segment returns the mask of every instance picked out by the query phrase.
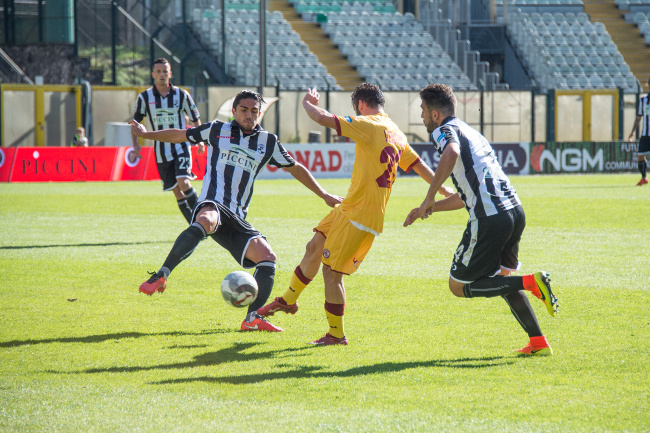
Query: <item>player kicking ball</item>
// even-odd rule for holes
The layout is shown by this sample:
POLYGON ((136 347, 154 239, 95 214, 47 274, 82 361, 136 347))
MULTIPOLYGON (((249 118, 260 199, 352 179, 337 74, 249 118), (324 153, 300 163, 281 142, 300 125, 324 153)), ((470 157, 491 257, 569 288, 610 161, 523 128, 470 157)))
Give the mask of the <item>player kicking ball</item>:
POLYGON ((192 143, 206 142, 208 146, 207 167, 202 189, 190 221, 190 226, 179 235, 161 268, 139 287, 139 291, 148 295, 164 291, 171 272, 184 260, 189 257, 202 240, 209 236, 226 249, 243 268, 256 268, 254 275, 259 290, 257 298, 248 308, 248 313, 241 326, 241 331, 264 331, 281 332, 281 328, 255 313, 268 299, 273 287, 276 265, 276 257, 265 237, 245 220, 253 192, 255 179, 266 164, 285 168, 289 173, 331 207, 341 202, 341 198, 327 193, 304 166, 293 159, 286 151, 276 136, 264 130, 258 123, 262 103, 266 102, 261 95, 253 91, 243 90, 234 99, 232 112, 234 120, 225 123, 216 120, 190 129, 176 129, 148 131, 136 121, 131 122, 133 136, 173 143, 188 141, 192 143))
MULTIPOLYGON (((318 107, 319 95, 315 88, 308 91, 303 100, 303 106, 310 118, 320 125, 337 130, 338 136, 346 136, 356 143, 351 185, 345 198, 314 229, 315 235, 307 245, 305 255, 291 277, 289 289, 280 297, 257 311, 260 316, 271 316, 276 312, 295 314, 298 309, 297 298, 317 274, 322 261, 325 290, 325 312, 329 328, 323 337, 312 342, 313 345, 348 345, 343 320, 346 297, 343 276, 352 274, 358 269, 370 249, 375 237, 382 232, 386 206, 397 174, 397 165, 406 171, 412 169, 429 184, 433 179, 434 173, 408 144, 405 136, 384 112, 385 97, 375 84, 362 83, 352 94, 352 104, 357 116, 337 117, 318 107)), ((439 192, 449 195, 454 192, 442 185, 439 192)))
POLYGON ((447 211, 466 208, 471 216, 460 244, 457 248, 451 268, 449 282, 449 290, 458 297, 503 297, 510 307, 513 314, 529 337, 529 344, 515 352, 529 356, 552 356, 552 350, 541 330, 534 312, 525 293, 529 291, 543 302, 551 316, 555 316, 558 310, 558 302, 551 289, 549 276, 545 271, 521 277, 509 275, 519 269, 518 252, 519 244, 525 225, 525 213, 516 192, 498 162, 491 146, 481 134, 456 117, 456 98, 451 88, 441 84, 431 84, 420 91, 422 117, 436 149, 441 156, 434 179, 423 203, 408 214, 404 226, 409 226, 419 219, 426 219, 435 211, 447 211), (439 201, 435 201, 436 191, 450 175, 458 193, 439 201))

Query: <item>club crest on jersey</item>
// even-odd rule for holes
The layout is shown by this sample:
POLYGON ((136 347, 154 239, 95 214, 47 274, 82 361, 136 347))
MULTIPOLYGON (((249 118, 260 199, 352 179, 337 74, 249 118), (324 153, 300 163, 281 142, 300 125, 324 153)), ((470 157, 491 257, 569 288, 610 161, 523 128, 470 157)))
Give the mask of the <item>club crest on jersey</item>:
POLYGON ((330 256, 330 251, 328 249, 324 249, 322 254, 323 254, 324 259, 325 258, 329 258, 330 256))
POLYGON ((349 116, 345 116, 344 118, 348 123, 352 123, 353 121, 351 117, 349 116))
POLYGON ((265 154, 266 150, 266 145, 263 143, 257 145, 257 153, 263 155, 265 154))

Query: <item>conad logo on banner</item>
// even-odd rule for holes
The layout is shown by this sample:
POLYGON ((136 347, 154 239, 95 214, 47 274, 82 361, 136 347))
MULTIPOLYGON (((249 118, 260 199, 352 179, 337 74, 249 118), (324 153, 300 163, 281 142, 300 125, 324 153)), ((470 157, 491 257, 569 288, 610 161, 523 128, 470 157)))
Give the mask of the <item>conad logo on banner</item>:
MULTIPOLYGON (((351 178, 355 155, 353 143, 333 143, 331 144, 282 144, 285 148, 295 160, 305 166, 315 177, 322 178, 351 178)), ((284 170, 268 164, 262 171, 258 178, 263 179, 281 179, 293 178, 290 174, 284 170)))

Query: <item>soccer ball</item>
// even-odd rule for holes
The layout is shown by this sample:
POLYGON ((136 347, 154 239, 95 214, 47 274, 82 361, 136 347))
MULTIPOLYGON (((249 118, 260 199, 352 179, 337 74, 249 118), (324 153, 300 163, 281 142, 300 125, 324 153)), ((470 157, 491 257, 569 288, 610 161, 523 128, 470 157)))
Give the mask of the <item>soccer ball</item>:
POLYGON ((234 271, 225 277, 221 284, 221 292, 224 299, 231 306, 239 308, 247 306, 254 302, 258 294, 258 287, 256 281, 252 275, 244 271, 234 271))

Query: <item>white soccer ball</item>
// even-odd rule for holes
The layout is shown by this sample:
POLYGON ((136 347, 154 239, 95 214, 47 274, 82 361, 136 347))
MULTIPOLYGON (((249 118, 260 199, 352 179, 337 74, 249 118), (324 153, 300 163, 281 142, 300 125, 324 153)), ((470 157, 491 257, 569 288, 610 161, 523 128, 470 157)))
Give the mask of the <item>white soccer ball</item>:
POLYGON ((221 292, 224 299, 231 306, 239 308, 247 306, 254 302, 258 294, 258 286, 253 276, 247 272, 243 271, 234 271, 225 277, 221 284, 221 292))

